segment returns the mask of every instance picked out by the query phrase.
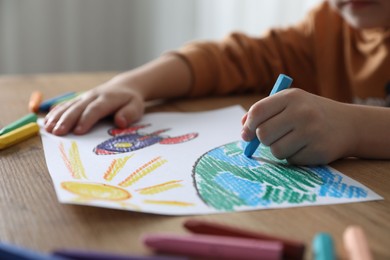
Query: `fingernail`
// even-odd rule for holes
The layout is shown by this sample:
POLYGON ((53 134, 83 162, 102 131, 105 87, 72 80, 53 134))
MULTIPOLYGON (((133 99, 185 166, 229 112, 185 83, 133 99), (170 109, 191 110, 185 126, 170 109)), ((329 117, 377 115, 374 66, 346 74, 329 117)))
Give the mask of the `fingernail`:
POLYGON ((56 124, 52 121, 46 121, 45 124, 45 128, 53 128, 55 125, 56 124))
POLYGON ((64 132, 65 128, 64 126, 60 124, 59 126, 58 124, 54 127, 53 132, 53 133, 58 134, 62 134, 64 132))

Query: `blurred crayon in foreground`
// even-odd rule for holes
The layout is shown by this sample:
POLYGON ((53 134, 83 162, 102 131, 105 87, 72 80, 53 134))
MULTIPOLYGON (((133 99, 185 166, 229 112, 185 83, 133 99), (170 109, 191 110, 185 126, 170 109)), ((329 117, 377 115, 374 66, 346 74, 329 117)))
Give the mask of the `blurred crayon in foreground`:
POLYGON ((19 260, 53 260, 64 259, 54 256, 48 255, 15 245, 0 242, 0 259, 19 260))
POLYGON ((346 250, 348 254, 348 259, 353 260, 372 260, 373 258, 370 251, 366 237, 362 228, 358 226, 348 226, 344 232, 343 237, 344 245, 346 250))
POLYGON ((60 257, 64 257, 64 259, 81 260, 189 260, 185 257, 163 256, 154 255, 150 256, 132 255, 122 254, 118 254, 106 252, 89 251, 85 250, 69 249, 61 249, 53 252, 52 255, 60 257))
POLYGON ((200 220, 191 219, 184 222, 184 227, 193 233, 213 235, 225 236, 247 238, 252 238, 261 240, 274 241, 280 241, 283 245, 283 259, 299 260, 303 259, 305 250, 305 246, 303 242, 292 240, 274 236, 268 234, 257 232, 241 229, 235 227, 224 225, 217 223, 204 221, 200 220))
POLYGON ((39 111, 39 107, 43 99, 43 94, 39 91, 35 91, 31 94, 28 106, 30 112, 37 113, 39 111))
POLYGON ((223 236, 201 235, 181 236, 166 234, 149 234, 144 236, 143 243, 147 246, 159 252, 167 253, 171 253, 189 256, 203 257, 201 259, 257 259, 278 260, 282 259, 283 243, 276 241, 269 241, 247 238, 242 238, 223 236))
POLYGON ((73 95, 68 95, 62 98, 60 98, 53 103, 52 107, 53 107, 64 102, 71 100, 77 97, 83 93, 84 92, 76 92, 78 93, 73 93, 73 95))
POLYGON ((326 233, 318 233, 314 238, 312 247, 313 247, 314 258, 312 259, 317 260, 335 260, 336 258, 334 247, 333 240, 330 234, 326 233))
POLYGON ((61 95, 44 101, 40 104, 39 109, 40 112, 48 112, 53 105, 57 104, 61 101, 63 100, 72 98, 76 96, 76 93, 74 92, 68 92, 66 93, 61 95))

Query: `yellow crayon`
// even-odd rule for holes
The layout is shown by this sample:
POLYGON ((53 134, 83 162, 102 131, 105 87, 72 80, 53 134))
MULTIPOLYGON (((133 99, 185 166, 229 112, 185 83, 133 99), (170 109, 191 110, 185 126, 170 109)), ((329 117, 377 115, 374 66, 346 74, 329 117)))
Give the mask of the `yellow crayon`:
POLYGON ((29 138, 35 135, 39 132, 39 127, 37 123, 33 122, 25 125, 12 131, 0 136, 0 150, 11 146, 29 138))

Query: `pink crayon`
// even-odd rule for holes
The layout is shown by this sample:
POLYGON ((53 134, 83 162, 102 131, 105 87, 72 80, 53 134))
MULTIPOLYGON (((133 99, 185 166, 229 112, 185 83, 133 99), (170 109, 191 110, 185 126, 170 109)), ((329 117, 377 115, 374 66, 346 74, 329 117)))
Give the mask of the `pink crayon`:
POLYGON ((296 260, 300 260, 304 258, 305 246, 304 242, 284 238, 264 233, 261 233, 250 230, 241 229, 236 227, 225 225, 219 223, 193 219, 189 219, 184 222, 184 227, 190 231, 197 234, 215 235, 220 236, 225 236, 256 239, 271 241, 280 241, 283 245, 283 258, 287 259, 296 260))
POLYGON ((165 234, 153 234, 151 235, 146 235, 143 239, 144 244, 160 252, 181 254, 188 256, 196 256, 209 258, 228 259, 266 259, 271 260, 282 259, 283 244, 281 242, 273 241, 266 241, 255 239, 218 236, 206 235, 199 235, 181 236, 165 234))

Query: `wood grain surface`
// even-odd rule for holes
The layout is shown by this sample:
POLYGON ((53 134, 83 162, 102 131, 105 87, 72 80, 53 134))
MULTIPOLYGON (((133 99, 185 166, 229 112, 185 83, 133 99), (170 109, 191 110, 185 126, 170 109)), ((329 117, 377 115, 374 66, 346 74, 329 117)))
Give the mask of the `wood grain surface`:
MULTIPOLYGON (((13 243, 44 252, 48 252, 61 248, 73 248, 99 250, 121 253, 142 254, 153 253, 142 245, 140 238, 145 233, 160 232, 187 233, 182 226, 184 219, 193 218, 214 221, 243 228, 303 241, 307 244, 306 259, 311 259, 311 241, 317 232, 329 232, 334 238, 339 259, 347 259, 345 250, 342 243, 342 233, 349 224, 356 224, 362 226, 368 238, 370 247, 376 259, 390 259, 390 161, 346 159, 332 163, 331 166, 365 185, 385 198, 379 201, 323 206, 316 206, 197 216, 176 217, 137 213, 103 208, 60 204, 57 199, 46 164, 40 137, 37 136, 0 152, 0 241, 13 243)), ((111 78, 116 73, 92 73, 86 74, 33 75, 19 76, 0 76, 0 128, 28 113, 28 100, 34 90, 42 91, 45 99, 70 91, 80 91, 87 90, 111 78)), ((243 96, 184 100, 150 103, 147 112, 164 111, 202 111, 224 107, 235 104, 240 104, 246 109, 261 97, 252 95, 243 96)))

